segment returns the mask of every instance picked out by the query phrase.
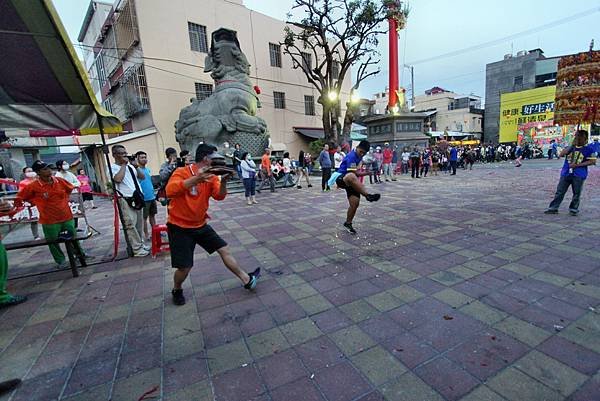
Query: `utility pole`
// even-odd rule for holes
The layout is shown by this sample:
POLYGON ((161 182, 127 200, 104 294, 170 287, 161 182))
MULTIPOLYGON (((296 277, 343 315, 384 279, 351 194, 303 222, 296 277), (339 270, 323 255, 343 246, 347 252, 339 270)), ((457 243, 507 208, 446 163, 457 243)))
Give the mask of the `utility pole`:
POLYGON ((411 78, 411 107, 414 108, 415 104, 415 94, 414 75, 414 66, 411 66, 404 64, 403 67, 408 69, 410 70, 411 78))
POLYGON ((410 66, 411 76, 411 91, 412 95, 411 100, 411 105, 413 109, 415 106, 415 93, 414 74, 414 66, 410 66))

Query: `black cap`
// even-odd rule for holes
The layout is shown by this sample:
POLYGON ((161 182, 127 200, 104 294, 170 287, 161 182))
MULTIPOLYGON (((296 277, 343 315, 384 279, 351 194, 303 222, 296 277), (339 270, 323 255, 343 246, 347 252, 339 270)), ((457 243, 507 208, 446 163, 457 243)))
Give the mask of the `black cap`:
POLYGON ((47 167, 51 167, 52 166, 40 160, 36 160, 32 165, 32 170, 35 172, 37 172, 47 167))

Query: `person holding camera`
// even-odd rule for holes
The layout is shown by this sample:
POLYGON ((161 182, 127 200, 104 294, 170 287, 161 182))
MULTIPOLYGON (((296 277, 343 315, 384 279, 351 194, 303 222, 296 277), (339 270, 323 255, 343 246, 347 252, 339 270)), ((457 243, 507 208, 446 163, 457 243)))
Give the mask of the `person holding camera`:
POLYGON ((118 200, 123 216, 123 224, 132 248, 134 257, 144 257, 148 255, 150 248, 143 243, 143 210, 145 203, 139 180, 143 180, 145 177, 144 172, 137 168, 137 163, 134 157, 130 158, 127 154, 126 148, 122 145, 114 145, 112 148, 112 155, 115 163, 111 165, 111 169, 116 186, 115 190, 119 196, 118 200))
POLYGON ((227 182, 234 171, 226 172, 217 170, 215 160, 220 159, 224 162, 222 156, 217 153, 217 148, 205 143, 198 145, 195 155, 195 163, 175 170, 166 188, 167 195, 170 200, 167 225, 169 241, 171 252, 171 265, 175 269, 172 296, 175 305, 184 305, 186 301, 183 292, 182 286, 193 266, 195 246, 199 245, 209 254, 217 252, 228 269, 239 278, 245 289, 251 290, 255 288, 260 272, 260 267, 251 273, 246 273, 231 254, 226 242, 218 235, 208 223, 208 212, 210 198, 220 201, 225 199, 227 192, 227 182), (220 179, 216 174, 222 174, 220 179))
POLYGON ((170 147, 165 150, 166 160, 161 166, 159 170, 159 174, 162 186, 166 186, 167 181, 172 173, 177 167, 178 160, 177 153, 176 149, 170 147))
POLYGON ((561 170, 560 177, 554 197, 544 214, 557 214, 560 206, 569 187, 572 187, 573 196, 569 208, 570 215, 577 216, 579 212, 580 197, 584 183, 588 175, 588 166, 596 165, 596 150, 594 144, 587 144, 589 135, 587 130, 578 129, 576 132, 571 146, 564 148, 556 158, 565 157, 565 161, 561 170))

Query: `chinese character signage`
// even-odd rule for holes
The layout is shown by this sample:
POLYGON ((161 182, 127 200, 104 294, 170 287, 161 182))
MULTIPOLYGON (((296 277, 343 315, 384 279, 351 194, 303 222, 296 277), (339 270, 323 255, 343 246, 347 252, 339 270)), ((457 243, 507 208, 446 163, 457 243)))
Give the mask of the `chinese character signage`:
POLYGON ((523 91, 501 94, 500 131, 499 142, 517 142, 518 133, 521 126, 526 125, 553 125, 555 102, 554 104, 555 90, 555 86, 548 86, 523 91))
MULTIPOLYGON (((39 213, 36 206, 30 204, 26 202, 23 202, 25 207, 22 210, 15 214, 10 216, 4 216, 0 217, 0 225, 5 224, 12 224, 23 223, 36 222, 39 217, 39 213)), ((85 214, 81 206, 81 202, 74 197, 74 199, 71 199, 69 203, 74 218, 84 218, 85 214)), ((4 198, 9 200, 9 197, 4 198)))
POLYGON ((600 51, 590 51, 560 58, 558 66, 556 97, 556 112, 555 119, 558 124, 578 124, 596 122, 600 119, 600 51))

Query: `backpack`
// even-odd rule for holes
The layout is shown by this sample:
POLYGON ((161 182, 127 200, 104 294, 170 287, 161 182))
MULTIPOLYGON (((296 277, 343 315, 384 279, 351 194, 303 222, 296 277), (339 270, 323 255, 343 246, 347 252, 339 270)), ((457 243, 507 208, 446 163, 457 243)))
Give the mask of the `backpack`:
POLYGON ((166 206, 168 199, 166 191, 166 187, 172 175, 177 168, 174 168, 169 174, 166 180, 162 181, 156 195, 156 201, 160 202, 162 206, 166 206))

